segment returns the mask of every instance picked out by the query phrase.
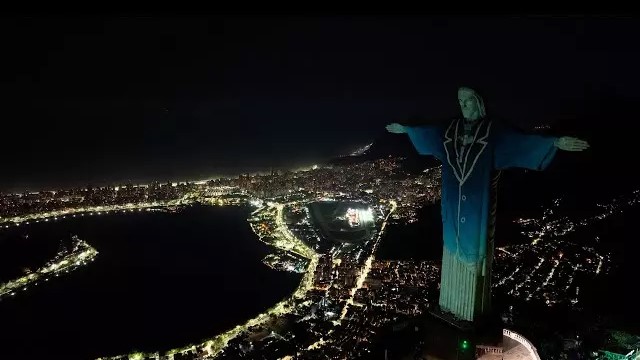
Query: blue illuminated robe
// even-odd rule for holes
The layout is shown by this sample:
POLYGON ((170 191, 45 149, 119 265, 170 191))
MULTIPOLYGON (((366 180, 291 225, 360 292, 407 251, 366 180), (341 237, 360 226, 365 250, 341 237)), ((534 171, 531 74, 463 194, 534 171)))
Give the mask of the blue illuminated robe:
POLYGON ((490 184, 496 170, 518 167, 534 170, 544 170, 554 157, 557 149, 554 145, 555 138, 537 135, 525 134, 488 119, 480 119, 473 132, 473 141, 462 154, 463 119, 455 119, 444 127, 435 125, 428 126, 407 127, 408 135, 419 154, 432 155, 442 162, 442 213, 444 246, 463 261, 468 263, 480 261, 486 256, 487 234, 489 220, 489 211, 491 207, 490 184))
POLYGON ((472 321, 489 311, 491 299, 491 269, 493 257, 493 237, 495 222, 497 176, 500 170, 515 167, 537 170, 544 170, 556 154, 555 138, 521 133, 499 123, 486 119, 480 119, 468 136, 467 144, 463 147, 464 131, 464 120, 456 119, 444 125, 406 127, 409 137, 419 154, 432 155, 442 162, 442 190, 441 209, 444 241, 439 305, 441 309, 463 320, 472 321))

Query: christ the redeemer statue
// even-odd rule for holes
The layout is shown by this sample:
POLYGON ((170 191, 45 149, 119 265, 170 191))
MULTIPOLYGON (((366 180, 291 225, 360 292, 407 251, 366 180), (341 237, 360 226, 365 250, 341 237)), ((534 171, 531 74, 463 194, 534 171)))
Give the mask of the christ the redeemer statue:
POLYGON ((460 320, 473 321, 489 311, 491 296, 491 269, 493 257, 493 238, 495 227, 496 195, 497 183, 500 170, 515 167, 537 170, 544 170, 555 156, 557 149, 569 151, 581 151, 590 147, 586 141, 570 137, 551 137, 522 133, 492 120, 486 116, 483 100, 474 90, 465 87, 458 89, 458 98, 463 116, 441 125, 405 126, 395 123, 386 126, 390 133, 407 133, 418 153, 422 155, 432 155, 442 162, 442 188, 441 209, 444 240, 439 305, 441 310, 452 314, 460 320))

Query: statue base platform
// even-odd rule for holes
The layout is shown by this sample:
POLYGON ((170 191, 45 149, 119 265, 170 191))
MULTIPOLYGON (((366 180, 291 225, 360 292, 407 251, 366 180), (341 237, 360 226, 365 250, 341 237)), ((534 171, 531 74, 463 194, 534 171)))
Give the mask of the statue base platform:
POLYGON ((429 311, 429 314, 437 319, 446 323, 462 331, 467 332, 471 332, 475 327, 475 323, 468 321, 459 319, 450 313, 442 310, 438 306, 429 311))
POLYGON ((502 325, 503 325, 499 315, 491 312, 479 317, 473 322, 457 318, 452 313, 442 310, 438 305, 429 310, 429 315, 454 327, 465 332, 485 332, 494 330, 498 328, 501 329, 502 325))
POLYGON ((498 346, 502 341, 502 322, 490 321, 488 317, 487 321, 477 322, 460 321, 451 315, 438 309, 433 309, 423 315, 394 325, 383 335, 382 346, 376 354, 377 358, 392 360, 397 359, 410 359, 469 360, 476 359, 476 345, 483 345, 498 346))

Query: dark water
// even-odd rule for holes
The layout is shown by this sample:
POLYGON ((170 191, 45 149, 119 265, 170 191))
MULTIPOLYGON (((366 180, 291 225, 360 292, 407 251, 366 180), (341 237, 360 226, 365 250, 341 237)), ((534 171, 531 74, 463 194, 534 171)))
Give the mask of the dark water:
POLYGON ((273 271, 260 262, 271 249, 257 240, 246 221, 248 209, 239 207, 205 207, 195 206, 178 213, 142 213, 103 215, 36 225, 3 234, 4 242, 11 244, 11 239, 28 233, 34 256, 58 247, 58 240, 75 233, 98 250, 99 254, 93 263, 0 303, 0 358, 5 359, 86 359, 129 352, 133 350, 150 351, 171 349, 204 339, 230 328, 258 314, 289 295, 299 283, 300 275, 273 271))

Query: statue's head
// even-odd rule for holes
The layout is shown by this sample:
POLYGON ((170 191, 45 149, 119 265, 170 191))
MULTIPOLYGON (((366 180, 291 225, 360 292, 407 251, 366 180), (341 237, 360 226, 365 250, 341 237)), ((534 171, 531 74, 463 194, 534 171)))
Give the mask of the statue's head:
POLYGON ((483 118, 486 114, 485 110, 484 103, 480 95, 478 95, 476 91, 470 88, 466 87, 460 87, 458 90, 458 98, 459 102, 462 112, 463 117, 468 120, 474 121, 483 118))

